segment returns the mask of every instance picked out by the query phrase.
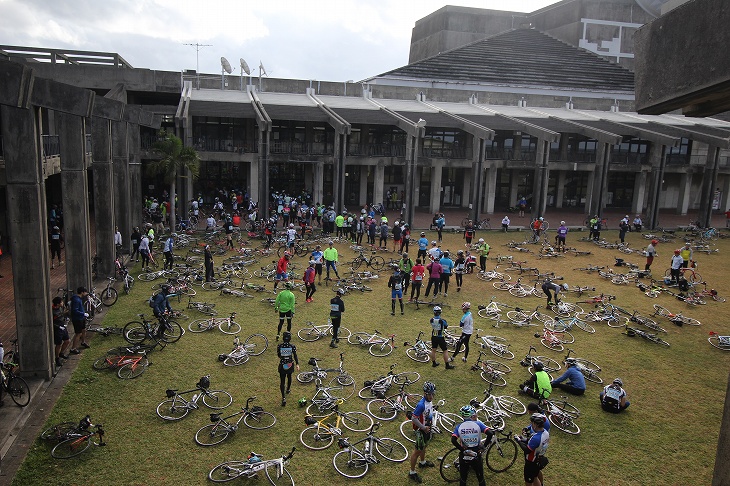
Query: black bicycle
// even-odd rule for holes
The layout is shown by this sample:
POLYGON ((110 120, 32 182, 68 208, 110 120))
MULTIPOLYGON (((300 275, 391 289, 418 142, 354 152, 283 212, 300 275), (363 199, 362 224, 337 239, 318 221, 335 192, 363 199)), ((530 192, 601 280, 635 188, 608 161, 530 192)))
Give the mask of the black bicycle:
POLYGON ((0 369, 0 386, 12 399, 18 406, 23 407, 27 406, 29 404, 31 396, 29 387, 26 381, 22 378, 14 374, 14 368, 17 367, 17 363, 9 362, 7 363, 3 363, 0 369))

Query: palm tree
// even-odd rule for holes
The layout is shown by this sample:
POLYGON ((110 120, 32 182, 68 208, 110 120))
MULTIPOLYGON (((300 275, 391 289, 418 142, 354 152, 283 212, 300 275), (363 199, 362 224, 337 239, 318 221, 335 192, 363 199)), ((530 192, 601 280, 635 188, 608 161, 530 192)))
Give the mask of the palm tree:
POLYGON ((184 147, 181 139, 173 134, 161 129, 157 142, 153 146, 153 152, 162 158, 152 161, 148 166, 148 173, 152 175, 162 175, 166 183, 170 184, 170 232, 173 233, 176 225, 175 199, 176 189, 176 181, 178 173, 186 168, 189 172, 191 177, 197 178, 199 172, 200 158, 196 150, 190 147, 184 147))

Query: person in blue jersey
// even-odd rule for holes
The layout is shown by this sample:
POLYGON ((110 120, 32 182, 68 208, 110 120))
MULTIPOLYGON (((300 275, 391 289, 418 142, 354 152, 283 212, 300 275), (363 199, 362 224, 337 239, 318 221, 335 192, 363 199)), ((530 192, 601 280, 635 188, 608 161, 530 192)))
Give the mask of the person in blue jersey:
POLYGON ((401 315, 404 314, 403 291, 403 278, 401 274, 399 266, 394 266, 394 272, 388 282, 388 286, 391 290, 391 316, 395 315, 396 298, 399 302, 401 315))
POLYGON ((437 347, 441 349, 446 369, 451 369, 455 368, 450 363, 444 334, 444 330, 448 327, 447 321, 441 317, 442 310, 440 306, 434 306, 433 310, 434 316, 430 319, 429 323, 431 327, 431 340, 432 348, 431 353, 432 367, 436 367, 440 365, 436 360, 437 347))
POLYGON ((574 395, 584 395, 586 387, 585 379, 582 373, 578 368, 576 359, 571 357, 570 357, 565 360, 566 370, 561 376, 552 380, 550 385, 554 388, 558 388, 574 395))
POLYGON ((439 261, 442 267, 442 272, 437 292, 442 292, 445 298, 448 294, 448 289, 451 276, 455 265, 454 261, 450 257, 449 251, 445 251, 439 261))
POLYGON ((548 449, 550 437, 548 432, 545 428, 546 416, 539 413, 533 413, 530 418, 530 426, 522 431, 527 430, 529 435, 523 436, 514 436, 517 443, 522 449, 525 455, 524 478, 526 486, 542 486, 543 482, 543 475, 542 471, 548 463, 547 457, 545 455, 548 449))
POLYGON ((479 486, 485 486, 483 465, 484 463, 482 459, 483 445, 481 439, 482 434, 488 434, 489 428, 482 422, 478 420, 475 408, 469 404, 460 409, 460 414, 464 421, 457 425, 452 433, 451 442, 459 451, 459 460, 460 486, 466 486, 469 473, 472 468, 476 475, 479 486))
POLYGON ((420 258, 422 262, 426 262, 427 253, 429 241, 426 237, 426 233, 421 231, 420 237, 417 241, 418 249, 417 258, 420 258))
POLYGON ((414 409, 410 416, 415 434, 415 447, 410 457, 410 464, 409 479, 421 484, 423 481, 416 471, 416 462, 419 468, 435 467, 434 463, 425 459, 425 449, 432 435, 431 430, 433 410, 433 399, 435 395, 436 387, 434 383, 426 381, 423 386, 424 395, 414 409))
POLYGON ((290 394, 292 375, 295 367, 299 372, 299 363, 295 344, 291 344, 291 333, 286 330, 283 334, 283 342, 277 345, 277 355, 280 361, 279 362, 278 370, 280 378, 280 390, 282 399, 281 406, 286 406, 286 394, 290 394))

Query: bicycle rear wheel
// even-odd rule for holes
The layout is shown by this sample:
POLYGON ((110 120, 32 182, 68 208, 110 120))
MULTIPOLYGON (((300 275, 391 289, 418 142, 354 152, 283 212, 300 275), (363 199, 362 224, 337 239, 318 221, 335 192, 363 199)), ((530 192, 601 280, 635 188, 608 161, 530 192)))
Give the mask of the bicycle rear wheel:
POLYGON ((334 441, 334 436, 327 427, 321 427, 315 424, 304 429, 300 434, 300 442, 309 449, 314 450, 324 450, 331 446, 334 441))
POLYGON ((664 317, 669 317, 671 313, 665 308, 657 304, 654 304, 653 306, 655 310, 655 314, 664 317))
POLYGON ((283 472, 279 477, 279 468, 278 464, 267 464, 265 470, 266 476, 269 482, 273 486, 294 486, 294 481, 292 477, 290 472, 284 466, 282 470, 283 472))
POLYGON ((376 440, 374 446, 377 452, 385 459, 392 462, 404 462, 408 457, 408 451, 404 445, 395 439, 383 437, 376 440))
POLYGON ((576 435, 580 434, 580 428, 568 414, 562 413, 553 413, 549 415, 549 419, 552 425, 564 432, 569 434, 576 435))
POLYGON ((110 356, 105 354, 97 359, 92 365, 93 369, 98 370, 102 370, 109 369, 112 365, 112 364, 109 358, 111 358, 110 356))
POLYGON ((369 466, 368 462, 364 455, 358 451, 351 448, 347 450, 342 450, 336 453, 333 458, 333 465, 337 472, 346 477, 351 478, 357 478, 362 477, 367 473, 369 466))
POLYGON ((134 321, 127 323, 124 327, 122 333, 125 340, 132 344, 139 344, 143 342, 148 336, 143 323, 138 321, 134 321))
POLYGON ((387 356, 392 353, 393 349, 392 345, 386 341, 381 343, 375 343, 370 346, 368 350, 371 355, 377 357, 383 357, 387 356))
POLYGON ((75 430, 76 430, 78 424, 73 422, 63 422, 52 426, 42 432, 40 436, 41 440, 53 440, 58 441, 66 438, 67 434, 75 430))
POLYGON ((18 406, 23 407, 28 406, 30 399, 30 390, 28 385, 24 379, 18 376, 11 376, 7 383, 7 392, 18 406))
POLYGON ((241 330, 241 326, 237 323, 231 320, 227 319, 221 319, 218 325, 219 330, 225 334, 234 335, 238 334, 241 330))
POLYGON ((370 266, 377 271, 381 270, 385 265, 385 261, 384 258, 378 255, 376 255, 371 257, 370 262, 370 266))
POLYGON ((575 326, 584 331, 592 334, 596 332, 595 328, 587 322, 576 318, 574 322, 575 326))
POLYGON ((156 411, 159 417, 165 420, 174 421, 184 418, 189 413, 189 409, 181 400, 179 404, 176 398, 170 398, 158 404, 156 411))
POLYGON ((371 416, 377 419, 386 421, 394 419, 398 412, 389 399, 375 399, 368 402, 367 407, 366 407, 371 416))
POLYGON ((503 396, 495 397, 502 408, 509 413, 515 415, 522 415, 526 413, 527 409, 525 405, 517 398, 512 396, 506 395, 501 395, 503 396))
POLYGON ((54 447, 51 452, 52 457, 59 459, 67 459, 75 456, 83 452, 90 447, 91 443, 90 439, 90 435, 88 432, 80 436, 70 438, 61 442, 54 447))
POLYGON ((213 328, 212 323, 213 325, 212 319, 197 319, 189 323, 188 328, 190 332, 197 333, 201 333, 209 330, 213 328))
POLYGON ((297 331, 297 334, 300 339, 305 342, 312 342, 316 341, 322 337, 322 333, 318 331, 315 327, 306 327, 308 328, 303 328, 297 331))
POLYGON ((101 293, 101 300, 103 305, 109 307, 115 304, 118 298, 118 292, 112 287, 104 289, 101 293))
POLYGON ((196 444, 203 446, 212 446, 220 443, 226 439, 230 433, 228 428, 219 423, 215 423, 213 424, 209 424, 202 427, 197 431, 194 437, 196 444))
POLYGON ((440 462, 439 470, 441 477, 448 483, 455 483, 460 481, 460 476, 459 449, 454 448, 445 453, 440 462))
POLYGON ((564 347, 561 341, 549 341, 543 338, 540 341, 542 345, 551 350, 560 352, 564 350, 564 347))
POLYGON ((402 383, 410 384, 414 383, 420 380, 421 376, 418 372, 410 371, 400 372, 394 376, 394 383, 399 384, 404 384, 402 383))
POLYGON ((488 468, 492 471, 497 473, 504 472, 512 466, 516 460, 518 447, 513 439, 506 437, 499 437, 496 442, 490 444, 486 452, 486 463, 488 468))
POLYGON ((149 363, 146 357, 142 357, 139 361, 135 362, 131 362, 126 364, 120 368, 117 373, 118 377, 122 379, 133 379, 141 375, 146 369, 149 363))
POLYGON ((406 353, 409 358, 417 362, 426 363, 430 360, 430 353, 422 352, 413 347, 406 349, 406 353))
POLYGON ((347 412, 342 415, 342 425, 349 430, 356 432, 368 432, 374 423, 371 416, 363 412, 355 411, 357 412, 347 412))
POLYGON ((700 326, 701 324, 699 320, 690 317, 682 316, 682 320, 683 324, 695 326, 700 326))
POLYGON ((253 429, 260 430, 267 429, 271 427, 275 424, 277 419, 272 413, 263 411, 253 412, 245 417, 243 421, 246 426, 253 429))
POLYGON ((227 461, 227 462, 217 465, 209 472, 208 477, 212 482, 226 482, 237 478, 243 474, 250 466, 248 462, 242 461, 227 461))
POLYGON ((498 386, 506 386, 506 380, 502 373, 494 372, 488 372, 483 370, 480 374, 483 380, 493 385, 498 386))
POLYGON ((730 343, 724 343, 720 341, 719 336, 715 335, 708 337, 708 341, 712 346, 722 350, 729 351, 730 351, 730 343))
POLYGON ((224 366, 238 366, 244 364, 249 361, 250 355, 245 352, 241 352, 243 353, 238 353, 234 356, 230 356, 230 355, 225 358, 223 362, 224 366))
POLYGON ((268 346, 268 340, 265 335, 256 333, 249 336, 244 342, 245 347, 246 345, 247 353, 253 356, 257 356, 260 355, 267 350, 268 346))

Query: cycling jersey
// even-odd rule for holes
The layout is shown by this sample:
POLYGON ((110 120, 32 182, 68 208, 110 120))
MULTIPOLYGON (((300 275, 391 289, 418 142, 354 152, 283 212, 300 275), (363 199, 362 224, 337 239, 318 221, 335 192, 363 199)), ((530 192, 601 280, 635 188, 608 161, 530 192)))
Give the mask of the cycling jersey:
POLYGON ((474 450, 478 449, 481 441, 481 434, 487 432, 487 426, 479 420, 474 421, 472 420, 467 420, 456 426, 452 434, 452 436, 459 438, 463 447, 474 450))
POLYGON ((341 315, 345 310, 344 302, 342 300, 339 295, 330 300, 330 317, 341 317, 341 315))
POLYGON ((421 237, 417 242, 419 250, 423 250, 424 251, 428 248, 429 242, 425 237, 421 237))
POLYGON ((400 273, 393 275, 389 279, 388 283, 388 287, 394 289, 392 290, 396 291, 402 290, 402 278, 400 273))
POLYGON ((532 462, 536 462, 540 456, 544 456, 549 445, 549 433, 546 429, 542 431, 534 433, 529 439, 527 443, 527 447, 529 451, 526 455, 526 461, 532 462))
POLYGON ((440 317, 434 317, 429 320, 432 330, 432 336, 438 337, 442 337, 444 329, 446 329, 448 325, 446 320, 440 317))
POLYGON ((320 266, 323 262, 323 254, 320 250, 316 250, 311 253, 311 258, 316 264, 320 264, 320 266))
POLYGON ((617 409, 621 408, 620 407, 621 398, 625 396, 626 394, 622 387, 612 384, 605 387, 604 390, 603 403, 617 409))
POLYGON ((442 273, 448 275, 452 274, 452 270, 454 267, 454 262, 450 258, 444 257, 439 260, 439 262, 442 267, 442 273))
POLYGON ((473 319, 471 311, 467 311, 461 318, 460 323, 460 327, 462 327, 462 333, 471 335, 473 332, 473 319))
POLYGON ((295 361, 298 363, 296 352, 296 346, 290 343, 280 343, 277 347, 277 354, 280 359, 280 363, 285 370, 287 370, 292 367, 292 366, 295 361))
MULTIPOLYGON (((433 406, 432 402, 423 397, 418 403, 413 412, 412 416, 412 420, 416 420, 423 426, 430 426, 432 422, 433 406)), ((414 421, 413 426, 414 431, 420 429, 414 421)))

